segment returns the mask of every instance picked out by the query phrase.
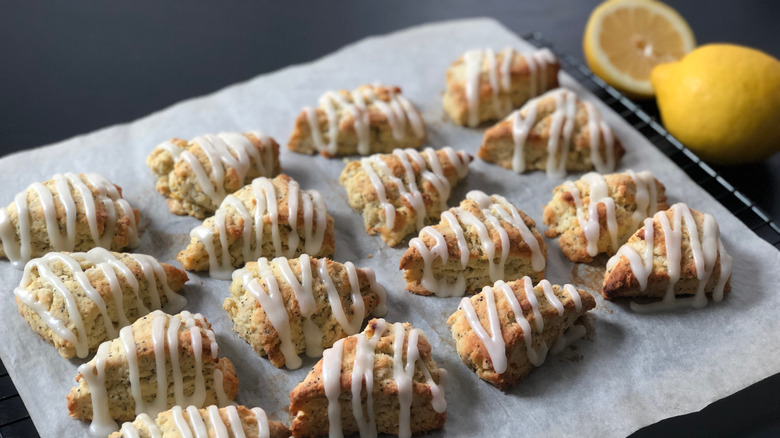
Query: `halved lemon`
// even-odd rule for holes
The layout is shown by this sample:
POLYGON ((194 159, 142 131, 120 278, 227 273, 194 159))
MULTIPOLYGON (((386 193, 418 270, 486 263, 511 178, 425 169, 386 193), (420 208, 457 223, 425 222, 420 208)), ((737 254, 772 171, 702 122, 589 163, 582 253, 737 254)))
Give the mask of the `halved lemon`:
POLYGON ((591 70, 609 84, 632 97, 647 98, 654 96, 653 88, 650 81, 650 73, 655 66, 662 63, 677 61, 695 47, 694 35, 689 26, 679 13, 662 2, 643 0, 614 0, 603 3, 592 12, 586 26, 583 41, 585 58, 591 70))

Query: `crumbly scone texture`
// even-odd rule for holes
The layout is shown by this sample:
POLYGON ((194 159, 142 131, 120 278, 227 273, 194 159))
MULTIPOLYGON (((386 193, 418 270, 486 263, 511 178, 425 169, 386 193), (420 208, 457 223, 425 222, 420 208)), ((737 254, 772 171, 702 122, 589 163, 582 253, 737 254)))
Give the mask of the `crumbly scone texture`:
MULTIPOLYGON (((405 127, 403 136, 396 138, 387 116, 379 107, 376 101, 367 98, 366 93, 375 95, 378 101, 388 105, 394 95, 401 95, 401 88, 394 86, 373 85, 368 84, 358 87, 355 91, 341 90, 333 92, 339 95, 340 99, 349 102, 348 106, 342 105, 338 100, 332 101, 337 120, 336 143, 336 153, 332 154, 326 150, 319 150, 314 140, 310 123, 306 111, 302 111, 296 119, 295 126, 287 145, 288 149, 294 152, 305 154, 314 154, 318 152, 327 157, 358 154, 359 137, 355 125, 356 112, 352 110, 354 102, 353 93, 361 93, 366 101, 367 117, 369 128, 369 137, 370 153, 388 153, 397 148, 419 148, 425 142, 425 133, 421 136, 416 135, 408 119, 404 116, 405 127)), ((326 110, 321 105, 314 109, 316 123, 326 145, 331 141, 330 123, 326 110)), ((417 109, 413 107, 409 110, 414 112, 419 116, 417 109)))
MULTIPOLYGON (((583 227, 578 221, 575 201, 571 193, 563 183, 553 190, 553 198, 543 209, 543 223, 549 227, 545 232, 545 236, 549 238, 559 237, 558 243, 565 256, 571 261, 577 263, 588 263, 594 259, 587 252, 587 241, 583 227)), ((619 248, 637 230, 632 225, 632 216, 637 210, 637 187, 633 178, 627 173, 603 175, 607 184, 608 194, 615 202, 615 216, 617 224, 617 239, 618 247, 613 247, 607 223, 607 206, 602 203, 597 204, 599 232, 598 246, 598 254, 615 254, 619 248)), ((590 185, 581 179, 573 182, 580 194, 584 218, 589 220, 590 185)), ((669 207, 665 193, 665 186, 654 178, 657 194, 657 210, 649 212, 648 217, 669 207)), ((640 220, 635 226, 642 225, 640 220)))
MULTIPOLYGON (((511 111, 522 106, 525 102, 539 94, 558 87, 558 73, 561 65, 556 61, 552 63, 546 61, 544 82, 548 88, 535 91, 531 83, 532 74, 526 58, 513 50, 513 57, 509 67, 511 84, 510 90, 505 90, 499 86, 498 96, 499 102, 510 102, 506 109, 511 111)), ((469 108, 466 92, 466 84, 467 72, 466 63, 462 55, 449 67, 446 73, 446 89, 443 95, 443 108, 453 122, 462 126, 468 126, 469 108)), ((496 113, 495 97, 489 74, 490 69, 487 58, 483 56, 479 75, 478 90, 478 108, 477 113, 479 123, 503 119, 509 112, 496 113)), ((501 65, 504 61, 504 52, 496 52, 496 65, 501 65)))
MULTIPOLYGON (((132 424, 139 438, 183 438, 187 436, 182 433, 177 425, 172 410, 167 410, 159 414, 154 421, 157 430, 152 433, 147 423, 140 419, 136 419, 132 424)), ((249 437, 260 437, 258 423, 254 414, 248 407, 238 405, 236 409, 241 423, 243 435, 249 437)), ((279 421, 268 421, 269 438, 288 438, 290 434, 290 429, 279 421)), ((198 413, 206 427, 207 437, 218 437, 216 429, 207 409, 199 409, 198 413)), ((236 437, 241 435, 234 430, 226 409, 221 407, 218 410, 221 421, 229 436, 236 437)), ((192 429, 189 411, 182 409, 182 415, 191 434, 196 434, 192 429)), ((120 430, 111 434, 108 438, 132 438, 136 436, 124 433, 120 430)))
MULTIPOLYGON (((244 221, 233 205, 227 204, 220 207, 225 209, 226 225, 226 236, 232 267, 239 268, 249 260, 244 260, 244 241, 243 237, 244 221)), ((271 180, 275 190, 277 205, 277 219, 282 250, 284 254, 289 254, 288 237, 292 229, 289 225, 289 184, 292 179, 283 173, 271 180)), ((209 269, 209 254, 203 242, 193 236, 189 245, 177 255, 177 259, 187 271, 204 271, 209 269)), ((257 237, 254 226, 252 226, 250 248, 254 252, 257 246, 258 240, 262 242, 261 257, 274 257, 276 253, 273 241, 273 223, 271 215, 267 212, 262 216, 262 238, 257 237)), ((323 257, 332 255, 335 250, 334 219, 326 212, 320 212, 315 209, 315 214, 326 214, 326 225, 322 245, 319 252, 310 255, 314 257, 323 257)), ((296 230, 300 238, 294 253, 295 257, 303 254, 305 246, 305 216, 300 191, 298 201, 297 218, 293 221, 296 225, 296 230)), ((255 197, 250 183, 233 194, 244 206, 253 217, 258 201, 255 197)), ((214 222, 214 217, 209 217, 202 224, 213 231, 213 242, 217 260, 221 260, 223 248, 218 230, 214 222)), ((313 226, 316 231, 316 221, 313 226)))
MULTIPOLYGON (((340 182, 346 189, 350 206, 362 214, 367 232, 372 235, 378 233, 389 246, 395 246, 402 242, 405 237, 417 231, 416 227, 418 216, 422 212, 417 212, 407 198, 403 196, 400 189, 406 190, 409 186, 409 179, 403 164, 395 154, 381 154, 366 160, 380 179, 388 199, 394 207, 395 215, 392 228, 387 225, 386 211, 369 176, 363 167, 361 160, 350 161, 340 175, 340 182), (371 165, 371 159, 383 161, 388 167, 371 165), (399 188, 397 183, 393 181, 392 177, 402 180, 405 187, 399 188)), ((428 168, 421 168, 415 160, 410 160, 415 178, 415 183, 421 194, 425 207, 424 224, 430 224, 438 218, 446 205, 447 199, 441 199, 441 195, 431 180, 423 176, 423 171, 430 171, 430 159, 427 154, 422 154, 428 168)), ((441 165, 443 173, 452 187, 460 181, 457 170, 445 152, 438 150, 436 154, 441 165)), ((461 151, 460 157, 467 157, 463 162, 468 163, 473 159, 461 151)))
MULTIPOLYGON (((400 408, 398 387, 393 378, 393 359, 395 336, 392 326, 388 327, 376 345, 373 361, 373 388, 372 395, 378 433, 398 434, 400 408)), ((309 373, 303 382, 299 383, 290 394, 290 412, 294 417, 291 428, 293 437, 312 437, 327 436, 329 431, 328 404, 322 376, 323 360, 320 360, 309 373)), ((410 425, 412 434, 419 434, 442 428, 446 420, 446 412, 439 413, 434 410, 432 405, 433 395, 420 366, 416 366, 412 381, 412 395, 410 425)), ((357 345, 357 335, 344 338, 343 353, 341 365, 339 402, 343 432, 347 436, 358 433, 359 429, 352 410, 352 394, 351 387, 353 367, 357 345)), ((442 385, 442 376, 431 354, 431 347, 426 337, 420 332, 418 347, 421 360, 437 385, 442 385)), ((405 335, 403 351, 404 355, 402 363, 406 363, 409 333, 414 328, 408 323, 404 323, 405 335)), ((370 320, 364 332, 369 339, 373 336, 377 326, 377 320, 370 320)), ((361 392, 362 396, 361 406, 365 406, 367 397, 364 381, 361 392)))
MULTIPOLYGON (((39 257, 54 250, 48 234, 44 211, 38 195, 35 190, 28 188, 25 195, 27 200, 31 254, 31 258, 39 257)), ((75 233, 75 245, 72 251, 86 251, 98 246, 91 233, 84 200, 80 191, 68 181, 69 190, 76 207, 75 233)), ((113 201, 113 208, 116 215, 111 242, 109 250, 114 251, 120 251, 128 248, 131 244, 131 236, 136 235, 137 231, 132 225, 140 222, 140 212, 136 209, 132 210, 134 218, 128 217, 118 201, 113 201)), ((88 187, 92 195, 92 203, 95 209, 96 224, 99 237, 103 237, 105 232, 113 227, 109 223, 110 216, 103 199, 108 200, 97 187, 93 186, 85 174, 78 174, 79 179, 88 187)), ((51 179, 41 183, 51 192, 56 213, 58 228, 63 231, 67 229, 67 217, 66 208, 63 204, 55 180, 51 179)), ((20 246, 20 236, 18 210, 15 201, 5 208, 15 233, 13 245, 20 246)), ((0 241, 0 257, 7 257, 1 240, 0 241)), ((121 187, 115 185, 120 197, 122 193, 121 187)))
MULTIPOLYGON (((226 298, 223 307, 234 324, 233 329, 243 339, 259 354, 268 357, 272 364, 282 368, 286 362, 281 350, 281 342, 278 334, 267 314, 252 293, 244 288, 242 278, 235 278, 230 287, 230 296, 226 298)), ((345 331, 333 315, 326 286, 319 274, 319 259, 309 258, 313 284, 312 288, 316 309, 310 318, 320 329, 323 335, 320 347, 324 349, 332 346, 334 342, 351 334, 345 331)), ((291 338, 298 354, 304 353, 306 347, 304 332, 304 317, 292 286, 287 282, 276 260, 268 262, 271 272, 275 278, 288 316, 291 338)), ((344 309, 347 320, 352 321, 355 316, 355 310, 352 295, 353 291, 345 265, 325 258, 325 264, 340 299, 336 304, 344 309)), ((356 269, 357 273, 360 293, 364 302, 366 319, 380 303, 380 296, 372 290, 369 278, 363 269, 356 269)), ((249 262, 244 268, 256 278, 264 291, 268 292, 268 285, 259 272, 257 262, 249 262)), ((295 275, 297 283, 302 284, 301 258, 288 259, 292 273, 295 275)))
MULTIPOLYGON (((141 265, 128 253, 112 253, 119 261, 130 269, 138 286, 137 291, 119 268, 112 266, 121 290, 122 311, 117 307, 110 281, 102 268, 86 258, 75 254, 70 254, 80 265, 89 283, 102 298, 112 325, 120 330, 121 313, 131 323, 144 315, 138 305, 139 297, 147 311, 152 308, 152 289, 148 283, 141 265)), ((101 343, 110 339, 97 303, 90 298, 73 273, 62 261, 57 260, 49 264, 52 271, 73 296, 86 331, 87 341, 90 353, 94 353, 101 343)), ((30 282, 23 286, 43 308, 72 332, 76 334, 76 326, 68 310, 66 301, 49 280, 40 276, 37 268, 32 268, 30 282)), ((16 301, 20 315, 26 320, 33 330, 47 342, 55 347, 64 358, 73 358, 76 353, 76 348, 71 342, 61 337, 44 322, 40 315, 17 297, 16 301)), ((188 280, 186 272, 164 263, 161 264, 165 272, 167 286, 174 291, 180 291, 188 280)), ((155 286, 158 292, 163 290, 162 278, 155 273, 155 286)), ((164 306, 167 302, 166 294, 160 292, 160 305, 164 306)))
MULTIPOLYGON (((536 122, 529 130, 524 147, 525 171, 546 169, 551 128, 553 121, 553 114, 557 107, 555 96, 546 96, 538 101, 536 122)), ((585 171, 595 168, 591 155, 591 148, 597 147, 600 155, 605 161, 606 153, 606 142, 603 131, 599 128, 598 145, 591 145, 587 111, 584 104, 578 99, 576 112, 571 139, 571 146, 565 158, 566 162, 565 167, 567 171, 585 171)), ((500 121, 485 132, 482 144, 477 154, 480 159, 508 169, 512 169, 515 146, 513 134, 513 117, 510 116, 500 121)), ((626 153, 619 138, 614 137, 614 154, 616 163, 626 153)), ((527 108, 519 109, 523 117, 527 117, 527 108)), ((563 129, 561 135, 558 141, 563 143, 563 129)), ((556 161, 560 161, 560 157, 556 157, 556 161)))
MULTIPOLYGON (((490 261, 484 249, 476 227, 461 221, 455 208, 450 209, 464 231, 464 235, 469 251, 468 265, 464 269, 461 262, 461 254, 457 236, 447 221, 443 220, 433 226, 445 239, 448 253, 447 263, 442 263, 441 257, 436 256, 431 265, 435 278, 443 280, 450 284, 454 283, 461 274, 466 279, 466 293, 471 294, 478 292, 482 287, 494 283, 489 272, 490 261)), ((536 283, 545 277, 545 271, 534 271, 532 264, 532 250, 518 229, 504 219, 497 217, 501 226, 506 232, 509 238, 510 247, 505 263, 503 280, 510 281, 527 275, 536 283)), ((418 249, 411 245, 401 259, 399 269, 404 270, 407 291, 420 295, 433 295, 422 284, 425 262, 418 249)), ((533 234, 546 261, 547 257, 547 246, 534 221, 522 211, 517 209, 525 224, 533 234)), ((474 200, 466 199, 461 202, 459 208, 472 214, 481 222, 485 223, 486 214, 474 200)), ((500 263, 502 244, 500 233, 490 225, 486 224, 490 238, 495 248, 495 263, 500 263)), ((431 235, 421 232, 418 236, 429 249, 438 244, 431 235)), ((504 202, 492 195, 493 202, 499 203, 504 202)))
MULTIPOLYGON (((497 314, 506 348, 507 368, 503 374, 496 373, 489 353, 485 345, 473 330, 464 311, 460 308, 449 317, 447 321, 456 344, 456 349, 463 362, 482 379, 503 390, 515 385, 528 375, 535 367, 529 360, 522 326, 516 321, 516 317, 508 300, 502 290, 494 290, 497 314)), ((577 290, 583 304, 579 312, 572 297, 560 285, 553 285, 553 291, 564 307, 564 315, 559 315, 557 310, 546 297, 542 286, 537 284, 533 289, 544 324, 542 332, 537 329, 535 318, 524 287, 524 280, 520 279, 512 282, 508 282, 524 313, 523 317, 529 322, 532 332, 532 346, 537 351, 543 343, 550 346, 581 316, 595 307, 595 298, 584 290, 577 290)), ((482 325, 490 333, 488 307, 483 291, 469 298, 482 325)))
MULTIPOLYGON (((148 167, 157 177, 156 190, 167 198, 169 210, 176 215, 188 215, 201 219, 213 213, 219 206, 202 190, 195 173, 187 161, 180 157, 176 159, 164 148, 157 146, 147 158, 146 162, 148 167)), ((223 184, 226 193, 233 193, 259 176, 273 177, 280 173, 279 144, 271 137, 260 138, 253 133, 242 134, 250 141, 257 150, 263 162, 264 174, 258 171, 254 158, 250 155, 250 165, 245 177, 241 180, 238 170, 220 161, 225 176, 223 184)), ((212 164, 202 146, 196 141, 175 138, 169 141, 182 150, 191 152, 202 166, 207 174, 211 175, 212 164)), ((218 183, 212 180, 212 184, 218 183)))
MULTIPOLYGON (((658 219, 654 217, 653 222, 653 266, 648 279, 646 288, 641 290, 639 282, 632 270, 629 260, 623 255, 613 262, 608 264, 601 290, 602 296, 606 299, 611 300, 618 297, 648 297, 661 298, 665 296, 670 280, 664 231, 658 219)), ((695 295, 700 282, 697 278, 696 268, 687 227, 682 225, 682 243, 680 277, 674 288, 675 295, 695 295)), ((636 250, 640 255, 645 253, 647 245, 644 225, 632 235, 626 244, 636 250)), ((721 255, 719 251, 713 270, 705 287, 704 292, 709 295, 713 292, 720 278, 721 272, 721 255)), ((703 233, 704 214, 696 210, 690 209, 701 241, 703 233)), ((724 287, 724 294, 731 292, 731 279, 730 276, 724 287)), ((669 209, 664 212, 672 223, 673 210, 669 209)))
MULTIPOLYGON (((120 337, 110 341, 109 352, 105 366, 105 377, 109 415, 115 420, 124 421, 134 421, 136 417, 136 404, 131 392, 128 360, 120 337)), ((207 332, 211 328, 209 323, 196 320, 196 325, 200 327, 202 367, 206 394, 204 406, 218 404, 214 375, 214 370, 220 370, 223 377, 222 387, 229 400, 235 399, 238 389, 238 380, 232 362, 226 358, 213 358, 211 352, 212 344, 207 332)), ((132 326, 136 349, 142 398, 148 403, 155 399, 157 392, 156 358, 152 338, 152 322, 155 316, 151 314, 138 319, 132 326)), ((184 396, 190 396, 195 389, 196 369, 196 358, 193 345, 192 331, 182 323, 177 333, 179 354, 179 365, 181 369, 184 396)), ((85 421, 91 420, 93 413, 91 392, 85 378, 79 373, 76 377, 77 386, 71 389, 67 397, 67 406, 70 416, 85 421)), ((166 361, 167 382, 174 382, 174 374, 170 359, 170 350, 166 348, 166 361)), ((169 384, 166 407, 170 408, 176 405, 174 391, 174 384, 169 384)), ((168 315, 165 332, 172 317, 168 315)), ((94 364, 94 358, 89 362, 94 364)))

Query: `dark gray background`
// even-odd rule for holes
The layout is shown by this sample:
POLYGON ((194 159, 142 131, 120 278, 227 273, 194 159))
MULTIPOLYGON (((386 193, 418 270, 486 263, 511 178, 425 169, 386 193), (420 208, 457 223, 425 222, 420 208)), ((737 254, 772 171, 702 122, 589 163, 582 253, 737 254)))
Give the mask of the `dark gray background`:
MULTIPOLYGON (((397 1, 375 2, 351 1, 201 2, 164 3, 157 1, 39 3, 0 1, 0 155, 62 140, 112 124, 127 122, 167 106, 288 65, 313 60, 358 39, 431 21, 480 16, 493 16, 519 35, 538 30, 564 51, 582 60, 582 35, 588 15, 599 2, 595 0, 515 1, 397 1)), ((780 436, 780 375, 775 376, 693 414, 666 420, 635 433, 636 437, 667 436, 780 436)), ((780 39, 777 33, 780 1, 669 1, 689 21, 699 43, 730 42, 752 46, 780 58, 780 39)), ((780 222, 780 153, 765 163, 716 169, 780 222)), ((0 428, 1 437, 28 436, 31 423, 17 423, 14 427, 0 428)), ((652 101, 642 105, 650 114, 657 112, 652 101)))

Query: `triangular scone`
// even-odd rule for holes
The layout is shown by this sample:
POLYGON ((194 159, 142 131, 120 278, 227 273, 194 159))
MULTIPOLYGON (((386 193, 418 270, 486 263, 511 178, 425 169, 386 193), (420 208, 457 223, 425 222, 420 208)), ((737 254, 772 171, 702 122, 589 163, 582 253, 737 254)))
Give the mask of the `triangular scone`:
POLYGON ((224 198, 260 176, 269 177, 275 176, 280 172, 279 157, 279 146, 274 139, 257 132, 246 133, 221 133, 217 135, 203 135, 188 141, 176 138, 159 144, 146 159, 147 165, 157 177, 156 190, 168 199, 168 206, 171 212, 180 215, 190 215, 201 219, 214 213, 224 198))
POLYGON ((713 300, 720 301, 726 293, 730 293, 731 258, 726 251, 721 240, 718 225, 712 216, 692 209, 680 202, 667 210, 656 213, 653 218, 646 219, 643 226, 618 251, 608 262, 601 293, 604 298, 611 299, 618 297, 636 297, 640 296, 664 298, 656 307, 670 307, 692 305, 696 307, 707 305, 706 295, 712 295, 713 300), (675 299, 675 295, 695 295, 690 300, 675 299))
POLYGON ((636 173, 630 170, 624 173, 604 175, 593 172, 587 174, 577 181, 568 181, 553 190, 553 199, 544 207, 543 222, 549 227, 544 236, 550 238, 560 237, 558 243, 564 254, 571 261, 576 263, 589 262, 598 254, 614 254, 640 226, 644 219, 660 211, 670 208, 666 202, 665 187, 647 171, 636 173))
POLYGON ((219 409, 215 404, 203 409, 199 409, 193 405, 186 408, 176 406, 169 410, 159 413, 155 419, 146 414, 140 414, 132 423, 128 422, 124 423, 120 430, 111 434, 108 438, 174 438, 197 437, 228 437, 289 438, 290 430, 283 424, 277 421, 269 421, 264 410, 260 408, 248 408, 244 406, 229 406, 219 409))
POLYGON ((300 189, 298 183, 286 175, 282 174, 273 179, 261 177, 231 195, 226 197, 213 217, 207 219, 190 233, 191 243, 179 253, 177 259, 185 269, 193 271, 209 270, 211 277, 229 280, 234 269, 243 266, 247 261, 276 256, 294 257, 304 253, 317 257, 333 255, 334 251, 334 220, 328 213, 325 203, 320 193, 314 190, 305 191, 300 189))
POLYGON ((533 99, 485 132, 478 156, 483 160, 520 173, 530 170, 546 170, 550 176, 563 176, 568 171, 583 171, 594 169, 601 173, 613 171, 617 160, 621 158, 625 152, 619 139, 615 137, 610 127, 603 121, 599 112, 593 104, 580 100, 572 90, 558 88, 533 99))
POLYGON ((424 225, 438 218, 442 211, 446 210, 452 187, 466 176, 472 157, 463 151, 457 152, 448 146, 437 151, 427 147, 422 153, 412 149, 397 149, 391 154, 379 154, 348 163, 340 177, 340 182, 347 190, 349 205, 363 215, 367 233, 372 234, 378 233, 389 246, 395 246, 410 234, 420 230, 424 225))
POLYGON ((543 280, 534 287, 530 278, 525 277, 512 282, 497 281, 492 287, 486 286, 478 295, 463 298, 459 307, 448 319, 459 356, 482 379, 503 390, 515 385, 536 367, 541 366, 549 351, 562 350, 568 344, 585 335, 584 327, 580 326, 571 333, 565 333, 579 317, 595 307, 595 299, 588 293, 567 284, 562 287, 543 280))
POLYGON ((420 295, 457 296, 478 291, 484 286, 499 280, 512 280, 528 275, 536 281, 544 279, 547 254, 547 247, 533 220, 500 195, 489 196, 479 191, 471 191, 459 206, 443 213, 437 225, 423 228, 418 237, 410 241, 409 248, 401 259, 400 266, 404 273, 408 291, 420 295))
POLYGON ((497 53, 491 49, 469 51, 456 60, 447 71, 447 87, 443 96, 444 110, 457 125, 475 127, 484 122, 501 119, 508 115, 512 110, 519 107, 529 99, 558 86, 558 72, 561 66, 552 52, 548 48, 524 53, 508 47, 497 53))
POLYGON ((444 389, 447 372, 438 368, 431 355, 431 347, 424 334, 407 323, 388 323, 382 319, 373 319, 362 333, 338 341, 324 353, 322 358, 308 375, 290 394, 290 413, 294 416, 291 433, 295 437, 346 436, 359 433, 363 436, 376 436, 377 432, 407 437, 442 428, 446 419, 446 404, 444 389))
POLYGON ((288 143, 288 148, 294 152, 308 154, 320 153, 324 156, 331 157, 339 155, 386 153, 398 148, 420 148, 425 138, 425 128, 422 118, 411 102, 401 95, 401 89, 397 87, 373 84, 361 86, 351 92, 346 90, 330 91, 319 98, 319 108, 305 107, 296 119, 295 126, 288 143))
POLYGON ((216 339, 209 323, 200 315, 187 312, 172 316, 157 310, 122 329, 118 338, 102 343, 95 357, 87 363, 80 366, 76 380, 79 386, 73 387, 67 397, 67 405, 71 416, 84 421, 92 420, 91 430, 104 436, 117 429, 114 420, 133 421, 141 412, 153 416, 176 405, 204 407, 214 404, 225 406, 231 403, 238 390, 238 382, 233 365, 228 358, 219 358, 216 339))
POLYGON ((85 251, 95 247, 102 247, 116 252, 139 244, 137 225, 141 215, 122 196, 121 188, 115 185, 102 176, 94 173, 84 174, 65 173, 56 175, 43 183, 35 183, 16 195, 9 207, 0 208, 0 257, 9 258, 15 268, 22 270, 27 261, 53 251, 85 251))
POLYGON ((235 272, 230 289, 231 295, 224 301, 223 308, 234 323, 233 329, 260 354, 268 357, 275 366, 296 369, 302 364, 298 354, 305 352, 310 357, 320 357, 323 349, 331 347, 336 340, 358 333, 364 321, 372 314, 384 315, 385 311, 385 290, 376 283, 374 272, 368 268, 358 269, 350 262, 343 264, 324 258, 316 259, 304 254, 298 258, 290 259, 279 257, 270 261, 263 257, 256 262, 248 262, 245 267, 235 272))
POLYGON ((117 337, 120 329, 130 324, 151 311, 163 308, 174 311, 182 310, 187 300, 173 292, 180 290, 188 279, 185 272, 167 264, 159 262, 151 256, 140 254, 112 253, 102 248, 95 248, 86 253, 52 252, 27 263, 20 285, 14 291, 20 314, 43 339, 55 346, 63 357, 70 358, 76 356, 83 358, 96 351, 100 343, 117 337))

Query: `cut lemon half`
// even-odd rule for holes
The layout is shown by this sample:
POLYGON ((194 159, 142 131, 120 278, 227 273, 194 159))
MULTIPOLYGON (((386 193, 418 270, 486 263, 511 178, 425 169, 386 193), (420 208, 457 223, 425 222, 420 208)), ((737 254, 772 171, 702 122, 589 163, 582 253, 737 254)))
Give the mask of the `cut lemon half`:
POLYGON ((662 2, 643 0, 614 0, 603 3, 592 12, 586 26, 583 41, 585 58, 591 70, 609 84, 632 97, 648 98, 654 95, 649 75, 655 66, 662 63, 677 61, 695 47, 694 35, 686 21, 673 9, 662 2))

